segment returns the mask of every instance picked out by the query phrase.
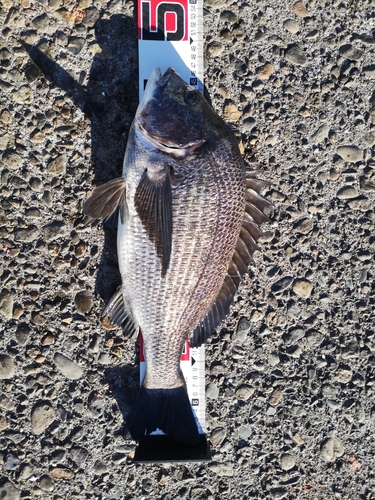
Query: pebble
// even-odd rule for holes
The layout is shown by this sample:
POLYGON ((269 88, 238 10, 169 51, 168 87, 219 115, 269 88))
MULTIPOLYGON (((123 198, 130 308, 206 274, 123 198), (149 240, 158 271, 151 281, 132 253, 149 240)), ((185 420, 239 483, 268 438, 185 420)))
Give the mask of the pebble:
POLYGON ((290 288, 293 282, 293 277, 291 276, 286 276, 275 282, 271 287, 271 291, 276 294, 279 294, 290 288))
POLYGON ((39 234, 38 228, 34 225, 30 225, 23 228, 19 228, 14 230, 13 232, 14 240, 20 242, 28 243, 32 242, 38 238, 39 234))
POLYGON ((266 64, 256 69, 256 73, 259 79, 260 78, 262 80, 268 80, 274 71, 274 68, 272 64, 268 63, 266 63, 266 64))
POLYGON ((284 29, 288 31, 293 34, 295 34, 299 32, 300 30, 299 24, 294 20, 290 19, 288 19, 284 21, 283 25, 284 29))
POLYGON ((353 373, 351 369, 347 366, 340 366, 336 371, 334 375, 334 380, 341 383, 346 384, 352 379, 353 373))
POLYGON ((6 500, 18 500, 20 499, 21 491, 14 486, 14 484, 7 479, 4 479, 0 487, 0 498, 6 500))
POLYGON ((297 220, 294 224, 294 229, 300 233, 304 234, 308 234, 313 228, 313 223, 311 218, 309 217, 304 217, 301 219, 297 220))
POLYGON ((249 400, 252 395, 254 394, 255 390, 254 388, 246 384, 244 384, 237 388, 237 389, 235 393, 237 398, 245 401, 249 400))
POLYGON ((211 383, 206 386, 206 396, 210 399, 214 399, 212 400, 218 399, 219 394, 219 390, 216 384, 212 383, 211 383))
POLYGON ((223 114, 225 119, 235 122, 238 121, 242 114, 242 112, 238 110, 238 108, 234 103, 230 102, 225 105, 223 114))
POLYGON ((209 43, 206 50, 207 55, 209 58, 213 58, 218 56, 221 55, 224 50, 224 46, 221 42, 217 41, 213 41, 209 43))
POLYGON ((220 477, 222 476, 227 477, 233 476, 234 472, 233 464, 229 463, 225 463, 211 462, 208 466, 209 469, 220 477))
POLYGON ((15 152, 11 151, 3 154, 2 159, 2 161, 5 165, 13 170, 15 170, 21 167, 23 163, 23 159, 22 156, 15 152))
POLYGON ((350 60, 357 61, 361 59, 363 55, 363 51, 354 47, 350 44, 346 44, 346 45, 341 46, 339 50, 340 55, 350 60))
POLYGON ((8 292, 9 291, 3 289, 0 293, 0 314, 6 319, 11 319, 13 314, 13 310, 14 300, 12 294, 8 292))
POLYGON ((352 186, 342 186, 337 192, 337 198, 341 199, 342 200, 352 199, 358 197, 359 193, 357 189, 352 186))
POLYGON ((85 314, 89 312, 92 306, 92 296, 89 292, 85 291, 81 291, 83 292, 78 292, 75 297, 75 302, 77 309, 77 311, 81 314, 85 314))
POLYGON ((21 345, 25 345, 28 339, 30 331, 30 327, 26 324, 25 323, 21 323, 18 327, 16 331, 15 335, 17 342, 21 345))
POLYGON ((58 156, 49 162, 47 168, 48 173, 52 175, 62 176, 66 174, 66 169, 67 159, 65 155, 62 155, 58 156))
POLYGON ((0 380, 5 380, 13 378, 15 374, 15 367, 13 359, 8 355, 6 354, 0 354, 0 380))
POLYGON ((304 4, 301 0, 299 0, 293 4, 292 9, 293 13, 300 17, 304 18, 304 17, 308 16, 308 13, 304 4))
POLYGON ((62 372, 64 376, 71 380, 76 380, 80 378, 83 374, 83 369, 77 364, 69 358, 60 353, 56 353, 54 357, 54 361, 58 369, 62 372))
POLYGON ((44 238, 46 242, 49 242, 59 238, 66 237, 68 234, 68 228, 64 222, 62 221, 55 221, 43 227, 44 238))
POLYGON ((361 150, 356 146, 341 146, 337 148, 337 154, 344 160, 349 162, 354 163, 361 161, 363 158, 363 151, 361 150))
POLYGON ((105 461, 101 459, 98 459, 94 464, 93 469, 95 474, 99 475, 103 474, 108 471, 109 465, 106 461, 105 461))
POLYGON ((29 86, 25 85, 19 88, 19 89, 12 91, 11 96, 14 101, 20 104, 29 104, 33 103, 34 98, 32 90, 29 86))
POLYGON ((213 446, 220 446, 226 437, 227 433, 226 429, 222 427, 216 427, 211 431, 210 436, 210 440, 213 446))
POLYGON ((362 140, 364 144, 368 147, 373 147, 375 144, 375 132, 371 131, 370 131, 363 136, 362 140))
POLYGON ((282 470, 286 471, 290 470, 294 467, 296 463, 296 459, 295 456, 289 453, 285 453, 281 455, 280 460, 280 466, 282 470))
POLYGON ((271 394, 268 401, 271 406, 276 406, 281 402, 283 395, 283 391, 278 389, 275 389, 271 394))
POLYGON ((313 284, 308 280, 303 278, 301 279, 296 279, 293 284, 293 290, 298 296, 302 298, 306 298, 310 297, 313 288, 313 284))
POLYGON ((307 59, 304 53, 300 48, 300 47, 296 45, 292 45, 287 48, 285 52, 285 56, 284 56, 287 61, 293 64, 302 66, 306 64, 307 60, 307 59))
POLYGON ((74 473, 72 470, 67 467, 61 465, 57 465, 59 466, 54 467, 49 470, 49 475, 51 479, 59 480, 62 479, 71 479, 74 477, 74 473))
POLYGON ((328 136, 330 129, 330 125, 328 124, 321 124, 323 125, 319 126, 317 130, 312 134, 310 138, 310 142, 314 144, 317 144, 321 142, 328 137, 328 136))
POLYGON ((238 323, 236 331, 236 339, 240 342, 244 342, 246 341, 251 330, 251 325, 249 320, 245 317, 241 317, 238 323))
POLYGON ((77 37, 73 37, 69 39, 69 41, 67 47, 66 47, 72 54, 77 55, 81 52, 85 44, 85 39, 83 38, 77 37))
POLYGON ((86 448, 75 446, 73 446, 69 452, 68 455, 70 459, 74 462, 75 462, 81 469, 84 464, 89 454, 89 452, 86 448))
POLYGON ((39 479, 39 485, 42 490, 47 491, 53 491, 53 483, 51 477, 47 474, 43 474, 39 479))
POLYGON ((344 453, 344 448, 342 443, 339 439, 335 438, 329 438, 322 443, 320 450, 321 455, 324 461, 329 462, 335 462, 337 458, 341 457, 344 453))
POLYGON ((240 438, 241 439, 245 440, 245 441, 249 439, 249 438, 253 433, 253 431, 248 427, 244 425, 241 425, 238 429, 238 434, 240 438))
POLYGON ((40 401, 32 407, 31 416, 31 428, 33 433, 37 435, 42 434, 51 424, 55 420, 56 416, 55 411, 52 406, 48 401, 40 401))
POLYGON ((19 461, 19 460, 18 456, 13 453, 8 453, 5 457, 4 459, 3 466, 5 470, 14 470, 18 467, 19 461))

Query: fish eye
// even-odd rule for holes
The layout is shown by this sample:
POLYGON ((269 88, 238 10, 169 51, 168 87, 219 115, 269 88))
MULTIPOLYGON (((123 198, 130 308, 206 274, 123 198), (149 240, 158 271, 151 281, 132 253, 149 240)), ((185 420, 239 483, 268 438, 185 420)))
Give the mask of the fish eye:
POLYGON ((184 98, 185 102, 190 105, 193 105, 197 103, 199 99, 197 92, 193 91, 187 91, 184 98))

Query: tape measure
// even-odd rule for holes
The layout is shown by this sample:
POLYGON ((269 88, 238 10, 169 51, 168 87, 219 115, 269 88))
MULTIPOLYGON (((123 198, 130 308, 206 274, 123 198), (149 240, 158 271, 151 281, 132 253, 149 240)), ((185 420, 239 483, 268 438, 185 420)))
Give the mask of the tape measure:
MULTIPOLYGON (((170 67, 176 70, 183 80, 203 93, 203 0, 175 0, 171 2, 160 0, 138 0, 138 42, 139 64, 139 96, 141 100, 149 75, 155 67, 160 67, 163 74, 170 67)), ((186 341, 184 350, 181 356, 181 369, 185 378, 189 397, 196 419, 199 432, 204 435, 206 429, 205 414, 205 369, 204 346, 192 349, 186 341)), ((143 354, 143 341, 141 337, 140 348, 140 382, 141 384, 146 371, 146 363, 143 354)))

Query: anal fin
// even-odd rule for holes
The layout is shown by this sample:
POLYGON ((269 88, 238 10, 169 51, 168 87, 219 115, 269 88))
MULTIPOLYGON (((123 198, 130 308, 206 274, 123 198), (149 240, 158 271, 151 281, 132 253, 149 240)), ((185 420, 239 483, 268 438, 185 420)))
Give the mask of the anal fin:
POLYGON ((123 330, 123 334, 129 338, 135 339, 138 335, 139 329, 134 320, 129 309, 126 304, 122 293, 121 288, 118 288, 109 301, 107 305, 102 314, 102 319, 106 324, 122 326, 123 330))

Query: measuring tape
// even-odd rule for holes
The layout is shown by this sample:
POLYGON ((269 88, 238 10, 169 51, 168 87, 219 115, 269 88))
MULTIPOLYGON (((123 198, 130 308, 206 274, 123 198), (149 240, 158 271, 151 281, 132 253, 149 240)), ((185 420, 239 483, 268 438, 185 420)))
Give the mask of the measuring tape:
MULTIPOLYGON (((203 93, 203 0, 176 0, 172 2, 167 2, 160 0, 138 0, 138 42, 139 64, 139 96, 141 100, 149 76, 155 67, 160 67, 163 74, 170 66, 176 70, 183 80, 203 93)), ((188 394, 196 419, 199 432, 204 435, 206 429, 205 414, 205 369, 204 346, 192 349, 186 341, 184 350, 181 356, 181 367, 186 383, 188 394)), ((142 383, 146 370, 146 363, 143 352, 143 340, 141 336, 140 343, 140 383, 142 383)))

